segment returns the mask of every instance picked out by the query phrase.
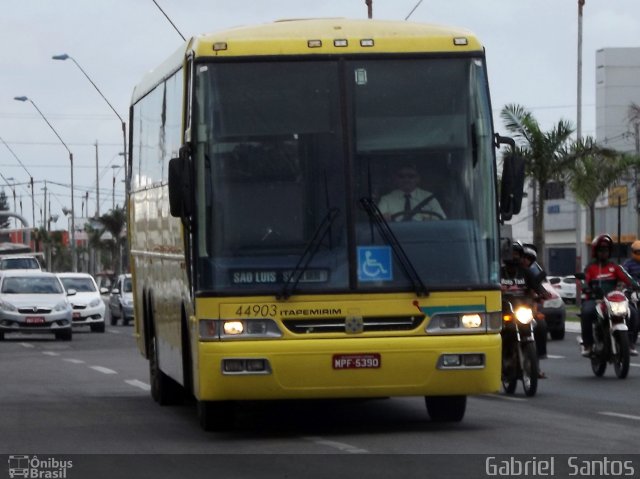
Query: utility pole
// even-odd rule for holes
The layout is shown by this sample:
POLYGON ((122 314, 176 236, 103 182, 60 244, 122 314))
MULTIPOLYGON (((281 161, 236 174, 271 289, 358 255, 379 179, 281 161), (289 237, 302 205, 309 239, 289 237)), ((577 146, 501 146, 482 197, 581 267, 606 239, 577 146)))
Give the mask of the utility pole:
MULTIPOLYGON (((585 4, 585 0, 578 0, 578 35, 577 58, 577 126, 576 131, 577 141, 580 142, 582 137, 581 129, 582 125, 582 36, 583 8, 585 4)), ((582 231, 581 218, 582 208, 576 198, 575 205, 576 246, 576 263, 575 268, 578 272, 582 271, 582 231)), ((581 302, 579 290, 575 300, 579 306, 581 302)), ((591 232, 592 236, 595 233, 591 232)))
MULTIPOLYGON (((98 142, 96 139, 95 147, 95 151, 96 179, 96 210, 95 217, 98 218, 100 217, 100 199, 99 176, 99 165, 98 146, 98 142)), ((88 213, 88 205, 87 208, 87 216, 89 216, 88 213)))
POLYGON ((372 19, 372 4, 373 0, 365 0, 365 2, 367 6, 368 15, 368 19, 372 19))

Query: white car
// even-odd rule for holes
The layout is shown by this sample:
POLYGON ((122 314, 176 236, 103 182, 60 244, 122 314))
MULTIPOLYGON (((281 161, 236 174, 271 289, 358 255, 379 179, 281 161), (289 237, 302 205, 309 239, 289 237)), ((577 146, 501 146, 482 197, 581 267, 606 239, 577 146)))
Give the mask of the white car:
POLYGON ((0 273, 0 341, 9 333, 53 333, 57 339, 66 340, 72 340, 72 308, 67 296, 71 297, 76 294, 74 290, 65 291, 59 279, 52 273, 42 272, 38 270, 31 271, 21 270, 7 270, 0 273))
MULTIPOLYGON (((73 309, 72 320, 74 327, 81 326, 89 326, 92 332, 105 332, 105 304, 101 296, 101 294, 94 279, 90 274, 82 273, 58 273, 57 275, 67 292, 74 289, 77 293, 69 299, 73 309)), ((105 288, 103 294, 107 292, 105 288)))
POLYGON ((564 301, 568 303, 575 303, 576 299, 576 280, 575 276, 571 275, 570 276, 556 277, 548 277, 549 281, 553 286, 564 301))

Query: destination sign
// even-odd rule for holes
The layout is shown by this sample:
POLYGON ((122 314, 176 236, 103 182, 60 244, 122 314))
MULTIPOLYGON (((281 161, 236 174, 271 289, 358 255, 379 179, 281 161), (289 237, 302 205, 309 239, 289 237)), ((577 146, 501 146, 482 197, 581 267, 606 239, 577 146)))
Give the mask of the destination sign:
MULTIPOLYGON (((294 270, 276 270, 245 269, 241 270, 229 270, 231 284, 247 284, 251 285, 260 284, 283 284, 289 281, 289 278, 294 274, 294 270)), ((328 281, 329 275, 329 271, 322 269, 305 270, 300 277, 299 282, 304 283, 323 283, 328 281)))

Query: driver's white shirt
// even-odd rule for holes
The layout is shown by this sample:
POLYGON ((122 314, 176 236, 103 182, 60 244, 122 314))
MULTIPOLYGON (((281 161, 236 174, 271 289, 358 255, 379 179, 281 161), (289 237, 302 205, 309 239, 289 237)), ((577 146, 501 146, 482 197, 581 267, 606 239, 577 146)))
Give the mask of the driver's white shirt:
MULTIPOLYGON (((405 201, 405 192, 401 190, 397 189, 381 197, 378 207, 382 214, 386 217, 396 216, 393 221, 403 221, 403 216, 405 201)), ((438 216, 422 213, 418 213, 413 216, 412 221, 421 221, 447 218, 437 199, 433 199, 421 207, 421 211, 431 211, 440 215, 438 216)), ((417 188, 410 193, 410 201, 411 209, 433 194, 420 188, 417 188)))

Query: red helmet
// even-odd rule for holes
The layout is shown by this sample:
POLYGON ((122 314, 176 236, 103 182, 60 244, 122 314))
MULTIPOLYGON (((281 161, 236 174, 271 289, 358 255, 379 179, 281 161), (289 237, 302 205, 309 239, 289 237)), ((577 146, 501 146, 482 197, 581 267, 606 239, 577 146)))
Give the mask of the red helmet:
POLYGON ((607 234, 604 234, 596 236, 592 242, 591 249, 592 258, 596 258, 596 251, 599 247, 603 246, 608 248, 610 253, 612 252, 613 248, 613 241, 611 237, 607 234))

